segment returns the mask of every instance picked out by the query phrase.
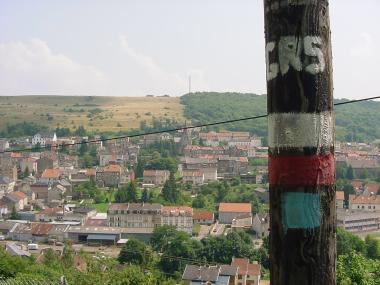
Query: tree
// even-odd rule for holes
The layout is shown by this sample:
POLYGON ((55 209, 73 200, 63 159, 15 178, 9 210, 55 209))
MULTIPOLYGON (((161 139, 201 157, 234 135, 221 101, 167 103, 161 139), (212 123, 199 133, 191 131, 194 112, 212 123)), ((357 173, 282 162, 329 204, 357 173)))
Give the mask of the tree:
POLYGON ((346 176, 346 178, 350 180, 354 179, 354 173, 353 169, 351 165, 349 165, 347 169, 346 176))
POLYGON ((174 226, 164 225, 165 226, 160 226, 155 228, 153 232, 153 234, 150 240, 150 242, 152 246, 155 251, 161 252, 164 247, 177 232, 176 228, 174 226))
POLYGON ((139 265, 147 265, 151 262, 152 256, 151 257, 152 254, 146 245, 146 244, 134 238, 130 238, 127 242, 123 247, 120 252, 118 257, 118 261, 123 264, 123 263, 127 263, 139 265))
POLYGON ((380 243, 377 239, 370 235, 367 235, 365 239, 366 249, 366 253, 368 258, 375 259, 380 259, 380 243))
POLYGON ((346 255, 352 253, 350 252, 355 252, 360 253, 364 255, 366 254, 366 244, 358 237, 350 233, 339 227, 337 227, 337 255, 346 255))
POLYGON ((79 148, 79 155, 82 156, 88 151, 88 145, 86 140, 82 140, 80 145, 79 148))
POLYGON ((355 252, 351 252, 350 254, 342 255, 338 257, 337 264, 337 285, 371 285, 380 284, 379 274, 377 271, 380 267, 379 268, 380 262, 374 262, 370 260, 366 260, 362 255, 355 252))
POLYGON ((18 220, 20 217, 20 216, 17 211, 15 205, 12 206, 12 211, 10 217, 10 219, 14 220, 18 220))
POLYGON ((79 126, 75 131, 74 133, 77 137, 78 136, 82 137, 86 135, 86 131, 84 127, 83 126, 79 126))
POLYGON ((127 186, 127 192, 126 194, 127 202, 137 202, 138 200, 137 193, 137 189, 136 185, 132 180, 127 186))
POLYGON ((171 203, 178 203, 179 199, 180 201, 181 195, 179 188, 178 190, 175 180, 174 175, 171 171, 170 175, 169 180, 166 181, 163 187, 162 192, 163 198, 167 201, 171 203))
POLYGON ((143 193, 142 191, 141 201, 144 202, 148 202, 150 198, 150 197, 148 189, 144 188, 143 193))
POLYGON ((23 176, 25 178, 30 176, 30 172, 28 166, 26 166, 24 171, 23 176))
POLYGON ((118 203, 123 203, 127 202, 128 198, 127 193, 127 187, 124 186, 120 188, 116 191, 115 196, 115 201, 118 203))

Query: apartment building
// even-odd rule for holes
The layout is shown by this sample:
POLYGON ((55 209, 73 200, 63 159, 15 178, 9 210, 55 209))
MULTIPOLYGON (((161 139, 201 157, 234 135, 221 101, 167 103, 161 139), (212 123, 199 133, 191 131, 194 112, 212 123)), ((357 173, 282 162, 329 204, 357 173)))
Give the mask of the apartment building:
POLYGON ((162 212, 162 225, 170 225, 175 226, 178 230, 183 231, 189 234, 193 233, 192 232, 193 226, 193 210, 191 207, 183 206, 164 206, 162 212))
POLYGON ((110 205, 107 212, 108 222, 108 226, 113 227, 138 228, 154 228, 162 225, 161 217, 162 217, 163 206, 159 204, 137 203, 118 203, 110 205))

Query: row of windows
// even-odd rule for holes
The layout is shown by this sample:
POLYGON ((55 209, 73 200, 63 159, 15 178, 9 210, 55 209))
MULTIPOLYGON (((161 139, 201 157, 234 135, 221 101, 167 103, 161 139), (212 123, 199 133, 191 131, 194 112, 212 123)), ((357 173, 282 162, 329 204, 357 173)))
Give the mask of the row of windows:
MULTIPOLYGON (((376 209, 376 206, 368 206, 368 209, 376 209)), ((365 206, 363 205, 362 204, 361 209, 365 209, 365 206)), ((359 206, 358 204, 357 209, 360 209, 360 205, 359 206)))

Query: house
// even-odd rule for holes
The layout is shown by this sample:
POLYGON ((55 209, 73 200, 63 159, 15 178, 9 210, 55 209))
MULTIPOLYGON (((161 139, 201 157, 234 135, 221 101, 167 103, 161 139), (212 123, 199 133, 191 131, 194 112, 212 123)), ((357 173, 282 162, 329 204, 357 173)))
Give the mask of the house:
POLYGON ((349 195, 349 209, 356 210, 369 211, 380 210, 380 195, 351 195, 353 194, 349 195))
POLYGON ((8 177, 10 179, 14 181, 17 181, 17 168, 16 164, 13 159, 12 156, 13 153, 0 153, 0 176, 4 177, 8 177))
POLYGON ((10 178, 6 177, 0 176, 0 199, 6 194, 13 191, 15 187, 15 181, 12 181, 10 178))
POLYGON ((27 158, 22 159, 20 163, 20 169, 23 174, 28 168, 28 171, 30 174, 37 173, 37 161, 36 159, 31 157, 27 157, 27 158))
POLYGON ((183 206, 164 206, 162 210, 162 225, 170 225, 175 226, 177 230, 186 232, 186 233, 190 234, 192 233, 193 225, 193 210, 191 207, 183 206))
POLYGON ((10 233, 17 227, 17 222, 13 221, 0 221, 0 235, 2 235, 8 238, 10 233))
POLYGON ((183 171, 182 172, 182 182, 185 183, 189 182, 193 184, 194 185, 200 185, 204 184, 204 173, 198 170, 185 170, 183 171))
POLYGON ((356 193, 357 191, 357 193, 361 191, 363 187, 363 183, 359 180, 353 180, 351 183, 351 184, 353 187, 355 191, 356 193))
POLYGON ((379 184, 377 183, 367 183, 364 187, 364 189, 363 194, 368 195, 377 195, 378 193, 379 188, 379 184))
POLYGON ((233 177, 238 176, 242 174, 246 174, 248 171, 248 158, 246 157, 237 157, 223 156, 219 156, 218 159, 218 175, 224 177, 233 177))
POLYGON ((352 168, 356 176, 360 177, 366 174, 371 176, 376 177, 376 176, 380 170, 380 166, 378 162, 376 160, 359 158, 361 159, 352 158, 348 158, 348 166, 349 164, 352 168))
POLYGON ((214 213, 210 211, 194 210, 193 215, 193 223, 205 225, 209 225, 213 224, 215 220, 214 213))
POLYGON ((55 156, 55 160, 52 156, 43 156, 37 160, 37 173, 39 176, 47 169, 54 169, 58 168, 58 165, 56 157, 55 156))
POLYGON ((269 221, 270 217, 269 214, 256 214, 253 218, 252 225, 252 229, 255 231, 257 239, 258 238, 263 238, 269 235, 269 226, 270 228, 269 221))
POLYGON ((241 216, 242 217, 250 217, 251 222, 250 223, 252 226, 252 213, 251 204, 249 203, 220 203, 219 206, 219 222, 223 224, 232 224, 233 220, 241 216))
POLYGON ((96 183, 101 186, 106 187, 115 187, 119 186, 122 170, 120 165, 113 164, 115 165, 110 165, 103 167, 97 167, 96 170, 96 183))
POLYGON ((336 208, 339 209, 343 209, 345 204, 344 201, 345 200, 344 195, 344 191, 336 191, 336 208))
POLYGON ((0 139, 0 152, 3 152, 10 148, 9 141, 7 139, 0 139))
POLYGON ((252 214, 250 213, 246 213, 248 214, 242 214, 238 216, 237 216, 232 220, 231 227, 232 229, 245 228, 249 229, 252 225, 252 214))
POLYGON ((230 143, 235 142, 236 144, 239 142, 247 142, 250 140, 250 136, 249 132, 219 132, 219 133, 211 131, 212 132, 204 133, 199 133, 199 137, 203 144, 209 146, 218 146, 222 143, 230 143))
POLYGON ((55 132, 53 135, 49 134, 42 135, 39 133, 38 133, 33 136, 31 141, 33 146, 39 144, 40 146, 44 146, 47 144, 52 144, 56 142, 57 142, 57 137, 55 132))
POLYGON ((30 191, 34 193, 35 193, 35 199, 47 201, 48 199, 48 193, 51 188, 51 184, 45 181, 39 181, 34 184, 30 185, 30 191))
POLYGON ((143 173, 143 183, 146 184, 162 185, 168 180, 170 176, 170 172, 167 170, 144 170, 143 173))
POLYGON ((239 258, 233 257, 232 260, 231 265, 238 267, 238 284, 251 285, 258 285, 260 284, 261 272, 261 265, 257 263, 250 263, 248 259, 244 258, 239 258))
POLYGON ((236 285, 238 269, 236 266, 232 265, 205 266, 192 265, 187 264, 184 271, 183 276, 182 274, 182 279, 185 285, 202 285, 206 284, 211 285, 236 285))
POLYGON ((56 203, 56 205, 61 205, 65 196, 66 188, 61 185, 57 184, 56 184, 52 186, 48 192, 47 202, 49 205, 53 203, 56 203))
POLYGON ((25 209, 24 208, 27 204, 28 200, 27 196, 23 192, 15 191, 7 194, 3 197, 2 201, 8 205, 8 209, 13 209, 14 206, 17 212, 18 211, 25 209))
POLYGON ((377 231, 380 229, 380 211, 369 211, 355 210, 337 209, 337 226, 341 227, 347 231, 354 232, 377 231))
POLYGON ((201 146, 191 145, 187 145, 184 149, 184 156, 191 157, 195 157, 193 158, 210 155, 212 156, 225 155, 227 151, 228 150, 224 147, 220 146, 201 146))
POLYGON ((0 219, 1 219, 5 218, 8 214, 8 205, 4 202, 0 200, 0 219))
POLYGON ((41 181, 50 182, 54 182, 59 180, 62 174, 62 172, 60 169, 56 168, 52 169, 45 169, 42 174, 40 180, 41 181))

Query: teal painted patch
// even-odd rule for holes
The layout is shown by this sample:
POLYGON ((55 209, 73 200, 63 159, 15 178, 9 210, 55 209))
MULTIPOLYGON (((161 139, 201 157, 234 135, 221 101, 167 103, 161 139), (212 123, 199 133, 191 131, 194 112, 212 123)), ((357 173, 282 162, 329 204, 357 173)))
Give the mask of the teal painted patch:
POLYGON ((316 228, 320 226, 320 219, 321 215, 320 208, 320 198, 319 194, 305 193, 291 192, 287 192, 282 194, 282 219, 283 225, 285 232, 289 229, 312 229, 316 228))

